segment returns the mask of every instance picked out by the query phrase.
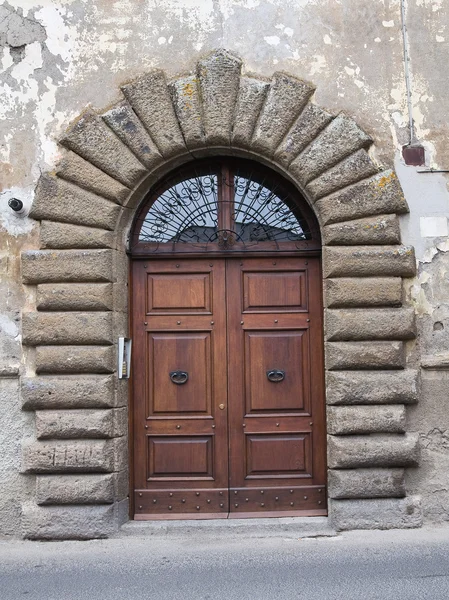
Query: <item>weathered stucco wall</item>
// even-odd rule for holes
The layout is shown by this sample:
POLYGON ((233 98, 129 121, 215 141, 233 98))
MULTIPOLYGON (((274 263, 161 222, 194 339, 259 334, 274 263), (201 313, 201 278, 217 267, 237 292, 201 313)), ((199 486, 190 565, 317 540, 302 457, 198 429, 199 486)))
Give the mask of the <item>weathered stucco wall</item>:
MULTIPOLYGON (((409 284, 409 300, 416 306, 420 335, 417 344, 409 342, 410 362, 418 367, 424 357, 422 398, 417 407, 408 409, 409 429, 421 434, 423 458, 421 468, 409 471, 409 491, 422 495, 424 517, 435 520, 449 518, 449 421, 447 403, 449 379, 442 370, 449 365, 448 336, 449 320, 447 275, 449 260, 447 233, 449 210, 448 173, 420 174, 425 167, 404 166, 399 149, 409 141, 409 134, 400 1, 381 0, 291 0, 241 0, 87 1, 9 1, 0 6, 0 69, 2 81, 0 103, 0 374, 1 422, 3 459, 0 470, 3 493, 0 502, 0 533, 11 534, 20 532, 20 505, 31 491, 30 476, 19 475, 21 444, 34 436, 34 419, 20 410, 17 377, 25 368, 20 332, 20 312, 33 304, 32 291, 20 284, 20 251, 38 247, 39 228, 33 220, 15 215, 7 205, 8 198, 19 197, 29 209, 40 173, 52 170, 60 156, 56 141, 87 104, 102 109, 120 99, 119 86, 157 66, 173 76, 192 70, 197 60, 215 48, 224 47, 242 56, 246 71, 268 76, 279 69, 316 84, 315 102, 334 113, 342 110, 375 140, 375 159, 382 167, 396 167, 411 213, 401 218, 403 243, 415 245, 418 262, 418 277, 409 284)), ((449 58, 448 0, 409 0, 405 1, 413 116, 417 137, 426 147, 427 168, 449 169, 448 124, 449 105, 446 70, 449 58)))

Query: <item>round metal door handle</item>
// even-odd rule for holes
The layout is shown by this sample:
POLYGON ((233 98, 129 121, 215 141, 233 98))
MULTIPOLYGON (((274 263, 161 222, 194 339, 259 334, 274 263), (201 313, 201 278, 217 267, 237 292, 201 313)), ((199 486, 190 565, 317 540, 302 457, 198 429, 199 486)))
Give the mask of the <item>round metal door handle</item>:
POLYGON ((225 405, 223 404, 219 404, 219 406, 218 406, 220 410, 224 410, 225 409, 225 405))
POLYGON ((275 383, 283 381, 285 378, 285 371, 277 369, 272 369, 274 370, 269 370, 266 372, 268 380, 275 383))
POLYGON ((180 370, 176 370, 178 371, 173 371, 169 373, 170 379, 174 384, 181 385, 186 383, 189 377, 188 372, 180 370))

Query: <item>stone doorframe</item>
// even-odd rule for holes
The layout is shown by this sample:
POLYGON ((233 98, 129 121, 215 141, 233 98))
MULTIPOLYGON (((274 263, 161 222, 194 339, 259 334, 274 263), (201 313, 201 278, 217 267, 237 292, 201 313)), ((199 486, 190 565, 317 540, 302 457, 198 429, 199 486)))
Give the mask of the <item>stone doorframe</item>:
POLYGON ((242 74, 242 60, 223 49, 198 62, 194 74, 168 82, 163 71, 155 70, 122 87, 125 99, 102 114, 87 109, 59 141, 67 151, 55 173, 43 175, 38 184, 31 216, 40 222, 41 249, 22 253, 22 279, 35 299, 36 311, 23 313, 23 344, 28 346, 26 372, 21 381, 22 409, 35 412, 37 440, 24 446, 23 471, 36 479, 35 501, 23 503, 23 536, 36 539, 107 537, 128 519, 128 445, 127 382, 116 377, 117 336, 127 334, 128 263, 127 240, 134 213, 151 186, 167 172, 193 158, 221 154, 247 156, 270 166, 296 185, 312 207, 320 223, 323 242, 329 489, 331 523, 338 529, 382 527, 416 527, 422 523, 418 498, 405 496, 405 468, 418 465, 418 435, 405 432, 405 405, 418 401, 418 372, 406 368, 405 343, 415 337, 414 310, 403 306, 402 278, 415 276, 414 248, 401 246, 398 215, 409 211, 394 171, 379 171, 367 152, 373 140, 344 114, 333 115, 312 103, 313 85, 283 73, 275 73, 270 81, 242 74))

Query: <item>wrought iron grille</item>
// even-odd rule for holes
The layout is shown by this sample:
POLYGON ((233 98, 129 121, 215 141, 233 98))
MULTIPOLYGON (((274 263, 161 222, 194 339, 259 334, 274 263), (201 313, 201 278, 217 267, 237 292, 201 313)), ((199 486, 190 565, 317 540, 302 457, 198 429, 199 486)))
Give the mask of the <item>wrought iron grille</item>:
POLYGON ((223 163, 217 164, 212 163, 208 169, 190 169, 184 177, 169 181, 148 207, 141 212, 135 242, 153 246, 182 244, 199 245, 204 249, 212 243, 225 250, 252 247, 261 242, 297 242, 313 239, 309 222, 302 214, 291 195, 282 184, 277 181, 268 169, 266 173, 223 163))
POLYGON ((164 243, 169 242, 207 242, 215 235, 218 227, 218 213, 219 209, 218 192, 218 177, 214 174, 197 175, 174 185, 168 189, 159 196, 143 219, 139 235, 139 241, 164 243))

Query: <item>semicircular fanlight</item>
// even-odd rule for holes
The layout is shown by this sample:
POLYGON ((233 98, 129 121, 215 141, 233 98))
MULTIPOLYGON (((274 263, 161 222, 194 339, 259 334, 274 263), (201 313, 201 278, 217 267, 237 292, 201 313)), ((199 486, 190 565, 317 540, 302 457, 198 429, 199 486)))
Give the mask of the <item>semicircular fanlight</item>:
POLYGON ((296 242, 313 238, 309 223, 303 216, 296 204, 287 186, 280 183, 271 174, 249 168, 243 160, 239 163, 213 163, 206 169, 190 169, 176 179, 169 181, 139 218, 140 224, 137 242, 148 244, 217 244, 220 248, 231 249, 252 246, 261 242, 296 242))

